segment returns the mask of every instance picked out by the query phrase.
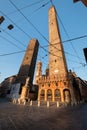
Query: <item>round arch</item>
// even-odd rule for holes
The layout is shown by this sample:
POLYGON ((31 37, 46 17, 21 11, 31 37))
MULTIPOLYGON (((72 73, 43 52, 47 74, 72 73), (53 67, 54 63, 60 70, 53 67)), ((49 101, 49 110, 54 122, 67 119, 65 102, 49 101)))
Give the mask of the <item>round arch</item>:
POLYGON ((53 90, 49 89, 47 91, 47 99, 48 101, 52 101, 52 91, 53 90))
POLYGON ((61 99, 61 94, 59 89, 55 89, 54 93, 55 101, 59 101, 60 103, 61 99))
POLYGON ((40 100, 44 100, 45 96, 45 90, 43 88, 40 93, 40 100))
POLYGON ((63 92, 64 98, 64 102, 69 103, 71 102, 71 98, 70 91, 69 89, 64 89, 63 92))

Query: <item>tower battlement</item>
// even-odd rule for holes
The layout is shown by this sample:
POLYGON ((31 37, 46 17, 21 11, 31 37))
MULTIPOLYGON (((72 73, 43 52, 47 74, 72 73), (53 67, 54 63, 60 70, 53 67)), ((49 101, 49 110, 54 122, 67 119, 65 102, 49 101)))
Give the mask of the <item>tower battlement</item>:
POLYGON ((45 82, 43 83, 48 82, 52 82, 65 81, 67 80, 67 76, 65 75, 57 75, 49 76, 43 75, 39 77, 37 81, 39 83, 45 82))

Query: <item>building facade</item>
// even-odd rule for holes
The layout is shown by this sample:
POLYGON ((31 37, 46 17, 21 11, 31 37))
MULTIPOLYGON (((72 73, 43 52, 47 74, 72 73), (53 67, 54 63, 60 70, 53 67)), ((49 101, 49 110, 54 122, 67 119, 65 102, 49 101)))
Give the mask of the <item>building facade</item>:
POLYGON ((8 94, 10 93, 11 85, 12 84, 15 82, 16 76, 17 75, 13 75, 13 76, 6 78, 0 85, 0 97, 4 97, 8 94))
POLYGON ((36 76, 36 83, 39 87, 38 96, 38 100, 41 101, 57 101, 61 103, 68 103, 68 104, 72 103, 76 103, 81 101, 81 95, 80 91, 79 84, 76 79, 77 76, 71 71, 68 72, 65 56, 63 46, 61 40, 59 28, 58 24, 56 11, 54 6, 52 6, 49 10, 48 15, 49 13, 49 58, 48 69, 47 67, 45 75, 42 74, 42 63, 39 61, 37 65, 36 76))
POLYGON ((22 63, 19 69, 19 71, 17 75, 6 78, 0 85, 0 96, 4 96, 2 95, 6 96, 8 94, 9 94, 8 96, 10 98, 17 98, 21 95, 22 98, 27 97, 28 97, 29 93, 29 91, 32 91, 33 81, 35 68, 37 56, 38 53, 39 43, 37 39, 31 39, 26 50, 22 63), (9 93, 8 92, 9 90, 9 93))
POLYGON ((87 8, 87 0, 72 0, 75 2, 81 1, 87 8))
POLYGON ((51 101, 67 102, 67 103, 71 102, 70 88, 70 83, 68 77, 68 73, 66 61, 64 53, 63 46, 61 40, 59 28, 56 13, 56 11, 53 5, 49 10, 48 15, 49 13, 49 64, 47 70, 46 68, 46 73, 44 76, 42 73, 42 63, 40 62, 39 61, 37 65, 36 76, 36 84, 38 84, 39 88, 38 96, 38 100, 51 101))

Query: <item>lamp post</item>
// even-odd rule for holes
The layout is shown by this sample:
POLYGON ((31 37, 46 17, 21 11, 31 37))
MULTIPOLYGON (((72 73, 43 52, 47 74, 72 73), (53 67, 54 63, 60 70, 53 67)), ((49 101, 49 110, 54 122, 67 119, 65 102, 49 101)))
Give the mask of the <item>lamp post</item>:
MULTIPOLYGON (((4 21, 5 20, 4 16, 0 16, 0 26, 4 21)), ((11 30, 15 27, 11 24, 10 24, 6 27, 10 30, 11 30)), ((0 31, 1 33, 1 29, 0 31)))
POLYGON ((0 16, 0 24, 2 24, 5 19, 3 16, 0 16))
POLYGON ((87 64, 87 48, 85 48, 83 49, 86 62, 87 64))

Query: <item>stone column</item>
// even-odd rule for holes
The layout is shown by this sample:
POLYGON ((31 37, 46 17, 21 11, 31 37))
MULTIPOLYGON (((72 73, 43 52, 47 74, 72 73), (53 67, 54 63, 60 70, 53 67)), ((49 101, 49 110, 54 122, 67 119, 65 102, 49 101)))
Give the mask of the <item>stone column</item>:
POLYGON ((26 99, 26 96, 28 99, 29 87, 28 85, 30 78, 29 76, 26 80, 26 82, 24 86, 22 87, 22 91, 20 99, 26 99))
POLYGON ((30 87, 23 86, 21 96, 21 97, 19 98, 24 99, 28 96, 29 88, 30 87))
POLYGON ((52 101, 54 102, 55 101, 54 90, 53 88, 52 90, 52 101))
POLYGON ((64 102, 64 98, 63 89, 59 90, 61 91, 61 102, 64 102))
POLYGON ((45 88, 45 101, 47 101, 47 90, 45 88))
POLYGON ((40 107, 40 101, 38 99, 38 107, 40 107))
POLYGON ((40 101, 40 89, 38 92, 38 101, 40 101))

